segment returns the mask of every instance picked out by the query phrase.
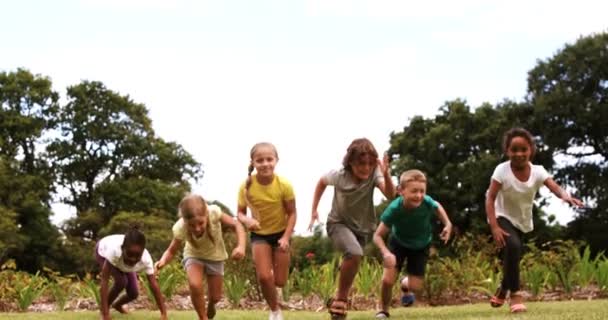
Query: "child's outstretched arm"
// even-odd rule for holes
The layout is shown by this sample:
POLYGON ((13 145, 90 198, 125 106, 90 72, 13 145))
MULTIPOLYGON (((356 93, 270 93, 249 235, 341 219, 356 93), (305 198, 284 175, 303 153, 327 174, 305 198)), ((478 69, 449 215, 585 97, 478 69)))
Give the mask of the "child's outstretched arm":
POLYGON ((440 203, 437 202, 438 206, 437 210, 436 212, 438 217, 441 221, 443 223, 444 227, 441 233, 440 234, 440 239, 444 241, 444 244, 448 242, 452 233, 452 224, 448 217, 447 213, 440 203))
POLYGON ((378 247, 383 257, 384 267, 388 268, 395 267, 396 263, 396 259, 394 255, 388 248, 385 243, 384 239, 390 231, 389 227, 382 222, 380 222, 373 236, 373 240, 374 244, 378 247))
POLYGON ((154 268, 156 273, 171 261, 177 252, 182 246, 182 241, 175 238, 173 238, 172 241, 169 246, 165 251, 160 259, 154 264, 154 268))
POLYGON ((384 182, 380 182, 377 186, 388 200, 392 200, 395 197, 396 193, 395 187, 392 178, 390 174, 390 166, 388 153, 385 153, 381 162, 378 158, 378 166, 384 177, 384 182))
POLYGON ((499 191, 502 186, 502 184, 492 178, 490 186, 487 192, 485 205, 488 222, 490 226, 493 237, 499 248, 505 247, 505 241, 504 236, 508 236, 510 235, 506 232, 498 225, 495 210, 495 200, 499 191))
POLYGON ((223 225, 228 226, 232 228, 236 231, 237 237, 237 245, 233 250, 231 255, 232 259, 238 260, 243 258, 245 255, 246 238, 246 234, 243 226, 238 220, 231 216, 223 212, 220 220, 223 225))
POLYGON ((314 191, 313 198, 311 214, 311 219, 308 227, 308 231, 312 231, 312 229, 315 223, 319 221, 318 209, 318 205, 322 195, 327 187, 327 183, 321 178, 318 182, 316 186, 314 191))
POLYGON ((109 284, 110 264, 108 261, 105 261, 102 267, 100 276, 101 280, 100 291, 100 303, 101 303, 100 307, 101 319, 104 320, 109 320, 111 319, 109 311, 109 303, 108 298, 109 292, 108 288, 109 284))
POLYGON ((287 225, 282 237, 278 240, 279 248, 285 251, 289 250, 289 242, 295 226, 297 217, 295 201, 295 197, 293 200, 284 201, 285 210, 287 215, 287 225))
POLYGON ((161 314, 161 320, 167 320, 167 314, 163 296, 160 290, 158 282, 154 274, 147 274, 147 279, 149 283, 155 299, 155 301, 158 307, 161 314))
POLYGON ((558 197, 564 201, 574 206, 580 207, 584 206, 584 205, 581 200, 578 199, 573 197, 566 191, 559 186, 552 178, 549 178, 544 181, 544 185, 548 187, 551 191, 553 193, 558 197))

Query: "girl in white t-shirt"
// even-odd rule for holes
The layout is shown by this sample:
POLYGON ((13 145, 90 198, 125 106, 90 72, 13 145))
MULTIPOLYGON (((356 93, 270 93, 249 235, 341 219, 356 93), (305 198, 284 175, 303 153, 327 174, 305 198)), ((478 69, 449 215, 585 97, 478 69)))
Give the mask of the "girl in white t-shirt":
POLYGON ((153 261, 149 253, 145 248, 146 242, 145 236, 139 231, 137 226, 133 226, 125 235, 110 235, 103 238, 97 242, 95 250, 95 257, 101 268, 101 272, 100 276, 101 280, 100 293, 101 302, 100 311, 102 320, 110 320, 109 305, 121 313, 126 313, 128 312, 124 305, 138 297, 137 272, 145 271, 148 280, 158 307, 161 313, 161 320, 167 320, 167 315, 164 300, 154 273, 153 261), (109 279, 111 275, 113 278, 113 287, 109 289, 109 279), (126 294, 118 298, 118 296, 123 289, 126 289, 126 294))
POLYGON ((182 262, 187 274, 190 290, 191 300, 200 320, 213 319, 216 313, 215 304, 221 299, 224 269, 224 262, 228 257, 222 236, 222 227, 226 226, 236 230, 237 236, 237 246, 232 250, 232 259, 242 259, 245 255, 246 234, 243 227, 235 218, 225 213, 216 205, 208 205, 200 195, 188 195, 179 202, 179 214, 180 218, 173 226, 173 239, 169 246, 155 266, 158 271, 169 263, 180 248, 184 245, 184 256, 182 262), (203 284, 203 277, 206 277, 207 287, 208 305, 206 308, 203 284))
POLYGON ((505 133, 503 141, 503 149, 509 160, 498 165, 492 176, 486 199, 486 211, 492 234, 497 246, 502 249, 503 271, 503 279, 501 285, 490 301, 493 307, 501 307, 504 303, 507 295, 510 291, 510 311, 515 313, 526 311, 520 291, 519 274, 519 263, 521 258, 523 246, 521 238, 523 234, 533 230, 532 217, 533 200, 539 188, 545 185, 557 196, 572 205, 582 206, 582 202, 578 199, 572 197, 555 182, 547 171, 541 165, 533 165, 530 161, 534 156, 536 149, 533 137, 527 130, 520 128, 514 128, 505 133))

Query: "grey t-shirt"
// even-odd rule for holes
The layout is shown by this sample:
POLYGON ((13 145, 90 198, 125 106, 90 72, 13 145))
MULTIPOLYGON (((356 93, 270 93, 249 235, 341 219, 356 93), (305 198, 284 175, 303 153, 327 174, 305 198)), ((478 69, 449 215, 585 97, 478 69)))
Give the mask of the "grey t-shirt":
POLYGON ((361 235, 368 235, 374 232, 377 224, 373 201, 373 193, 374 189, 379 183, 385 180, 379 169, 377 167, 367 180, 356 183, 351 173, 345 169, 333 170, 324 175, 322 179, 328 185, 334 186, 334 194, 331 211, 328 216, 327 223, 340 223, 345 225, 355 233, 361 235))

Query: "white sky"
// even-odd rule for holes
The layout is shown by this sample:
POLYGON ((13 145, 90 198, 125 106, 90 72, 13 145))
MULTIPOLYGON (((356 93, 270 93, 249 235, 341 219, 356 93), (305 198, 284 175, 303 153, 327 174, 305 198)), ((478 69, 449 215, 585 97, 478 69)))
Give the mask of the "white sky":
MULTIPOLYGON (((164 139, 180 143, 204 165, 205 177, 193 190, 210 200, 219 200, 235 210, 237 189, 245 177, 251 145, 260 141, 272 141, 278 148, 280 159, 276 172, 290 180, 295 188, 299 216, 296 231, 302 234, 309 220, 312 194, 317 179, 329 169, 338 168, 346 148, 352 139, 365 136, 372 140, 380 153, 389 146, 389 132, 401 130, 413 115, 433 116, 446 100, 465 98, 473 108, 486 101, 494 104, 506 98, 520 100, 525 95, 527 72, 535 66, 537 59, 545 59, 580 36, 607 30, 608 1, 426 1, 422 3, 393 0, 226 1, 180 0, 97 0, 47 1, 20 0, 0 3, 0 71, 11 71, 24 67, 34 73, 51 77, 56 90, 65 96, 65 88, 82 80, 101 81, 110 89, 129 96, 148 107, 157 134, 164 139)), ((571 213, 563 205, 555 204, 550 209, 563 224, 571 219, 571 213)), ((329 209, 333 190, 327 189, 319 209, 323 222, 329 209)), ((57 223, 69 216, 73 210, 57 204, 53 221, 57 223)))

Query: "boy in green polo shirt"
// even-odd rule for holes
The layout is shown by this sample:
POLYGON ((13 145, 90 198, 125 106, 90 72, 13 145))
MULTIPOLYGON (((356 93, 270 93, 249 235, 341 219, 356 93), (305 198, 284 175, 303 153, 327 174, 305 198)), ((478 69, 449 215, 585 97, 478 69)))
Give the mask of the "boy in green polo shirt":
POLYGON ((391 300, 392 288, 406 258, 407 262, 408 285, 402 287, 404 294, 401 299, 403 306, 410 306, 414 301, 414 295, 410 290, 417 291, 422 288, 429 248, 432 238, 432 220, 435 215, 440 219, 444 226, 439 238, 445 242, 449 240, 452 229, 452 225, 444 209, 441 205, 426 194, 426 178, 423 172, 416 170, 408 170, 401 175, 398 192, 400 196, 391 202, 380 217, 380 223, 372 239, 382 253, 384 262, 384 270, 382 282, 381 301, 381 309, 376 315, 377 320, 390 317, 388 311, 391 300), (384 241, 385 236, 390 232, 390 239, 387 247, 384 241))

